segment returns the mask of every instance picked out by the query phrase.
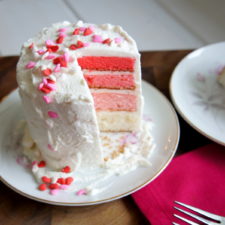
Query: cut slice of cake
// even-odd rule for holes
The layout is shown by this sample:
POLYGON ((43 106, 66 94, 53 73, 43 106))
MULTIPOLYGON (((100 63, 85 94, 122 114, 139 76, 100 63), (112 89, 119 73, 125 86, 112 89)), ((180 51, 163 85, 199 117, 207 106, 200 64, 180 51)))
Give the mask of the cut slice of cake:
POLYGON ((67 22, 53 24, 50 28, 45 28, 33 38, 27 41, 23 46, 20 59, 17 66, 17 78, 19 89, 30 134, 36 146, 40 151, 40 155, 50 168, 58 170, 68 166, 72 169, 79 167, 84 168, 93 168, 103 164, 102 143, 100 137, 100 132, 139 132, 141 128, 141 122, 143 103, 141 88, 140 56, 135 42, 121 27, 108 24, 101 25, 87 24, 80 21, 75 24, 67 22))

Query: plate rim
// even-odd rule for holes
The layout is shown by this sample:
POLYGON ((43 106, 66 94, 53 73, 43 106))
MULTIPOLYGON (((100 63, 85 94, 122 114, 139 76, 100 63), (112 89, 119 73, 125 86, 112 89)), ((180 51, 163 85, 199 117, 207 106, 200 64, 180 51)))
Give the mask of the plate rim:
MULTIPOLYGON (((139 190, 150 183, 164 171, 173 158, 177 150, 180 138, 180 126, 178 117, 176 112, 172 104, 164 94, 159 90, 151 84, 146 81, 142 80, 143 84, 148 86, 148 88, 152 88, 158 94, 162 97, 169 107, 171 111, 175 121, 176 134, 175 135, 176 139, 171 149, 172 149, 170 157, 168 158, 166 162, 155 175, 143 183, 139 185, 138 186, 118 195, 112 197, 99 200, 92 201, 88 201, 76 203, 62 202, 47 200, 40 198, 36 197, 18 189, 9 183, 0 175, 0 181, 8 187, 17 193, 23 196, 36 201, 52 205, 67 206, 82 206, 95 205, 109 202, 115 200, 116 200, 129 195, 139 190)), ((10 92, 4 98, 0 104, 4 102, 13 92, 17 91, 17 89, 15 89, 10 92)))
POLYGON ((172 102, 180 116, 194 129, 202 135, 211 140, 223 146, 225 146, 225 141, 222 141, 217 138, 213 137, 213 136, 208 134, 197 126, 194 122, 191 121, 185 113, 186 112, 183 112, 181 108, 177 102, 176 99, 172 86, 175 78, 174 78, 177 72, 177 70, 184 62, 188 58, 192 55, 199 51, 206 50, 215 46, 223 44, 224 46, 225 44, 224 40, 223 42, 220 42, 207 45, 196 49, 189 53, 177 64, 172 73, 169 83, 169 91, 171 98, 172 102))

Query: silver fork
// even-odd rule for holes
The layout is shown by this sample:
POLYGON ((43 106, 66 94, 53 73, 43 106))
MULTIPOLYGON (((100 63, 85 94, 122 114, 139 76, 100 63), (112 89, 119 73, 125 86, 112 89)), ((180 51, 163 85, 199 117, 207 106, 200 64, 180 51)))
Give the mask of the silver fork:
MULTIPOLYGON (((220 224, 221 225, 225 225, 225 217, 219 216, 197 208, 177 201, 175 201, 175 203, 193 211, 194 212, 204 216, 205 217, 206 217, 212 220, 209 220, 207 219, 199 216, 192 213, 179 208, 175 206, 173 207, 177 210, 193 218, 197 219, 197 220, 202 222, 207 225, 216 225, 220 224)), ((200 225, 197 223, 193 222, 190 220, 180 216, 176 214, 173 215, 178 218, 184 221, 188 224, 193 225, 200 225)), ((178 223, 174 223, 173 221, 173 225, 179 225, 178 223)))

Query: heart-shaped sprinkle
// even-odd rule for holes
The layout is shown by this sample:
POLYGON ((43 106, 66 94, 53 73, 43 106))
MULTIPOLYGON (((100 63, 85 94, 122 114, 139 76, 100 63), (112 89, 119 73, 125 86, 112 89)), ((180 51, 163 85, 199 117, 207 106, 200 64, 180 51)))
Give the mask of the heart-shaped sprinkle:
POLYGON ((85 189, 81 189, 75 193, 77 194, 75 195, 79 196, 83 195, 87 195, 87 191, 85 189))
POLYGON ((48 104, 50 104, 52 101, 50 97, 46 95, 45 95, 42 97, 44 101, 48 104))
POLYGON ((49 68, 44 69, 46 70, 42 70, 42 74, 45 76, 50 76, 48 75, 52 74, 52 70, 49 68))
POLYGON ((102 43, 102 37, 99 35, 93 35, 92 37, 92 41, 98 43, 102 43))
POLYGON ((55 118, 53 119, 60 117, 57 115, 59 114, 53 111, 48 111, 48 116, 51 118, 55 118))
POLYGON ((64 37, 63 36, 59 36, 56 40, 56 43, 59 44, 63 43, 64 39, 64 37))
POLYGON ((50 178, 46 176, 42 176, 41 179, 43 183, 51 183, 51 178, 50 178))
POLYGON ((34 67, 36 64, 36 62, 31 61, 27 63, 25 67, 26 69, 30 69, 34 67))
POLYGON ((41 191, 45 191, 47 188, 47 186, 44 182, 42 185, 41 183, 38 187, 39 190, 41 191))
POLYGON ((87 36, 93 33, 92 29, 89 27, 85 29, 83 35, 86 36, 87 36))
POLYGON ((70 173, 71 172, 71 168, 68 166, 65 167, 60 171, 66 173, 70 173))
POLYGON ((74 180, 73 177, 67 177, 65 181, 66 185, 70 185, 73 181, 74 180))
POLYGON ((46 162, 42 160, 42 161, 39 162, 38 165, 39 168, 42 168, 46 166, 46 162))
POLYGON ((59 189, 59 185, 56 183, 51 183, 49 186, 50 189, 59 189))
POLYGON ((75 35, 79 35, 80 33, 80 29, 78 28, 76 28, 73 32, 72 34, 75 35))
POLYGON ((122 42, 122 38, 118 37, 114 39, 115 43, 120 44, 122 42))
POLYGON ((110 44, 112 40, 109 38, 106 39, 101 43, 106 44, 110 45, 108 44, 110 44))

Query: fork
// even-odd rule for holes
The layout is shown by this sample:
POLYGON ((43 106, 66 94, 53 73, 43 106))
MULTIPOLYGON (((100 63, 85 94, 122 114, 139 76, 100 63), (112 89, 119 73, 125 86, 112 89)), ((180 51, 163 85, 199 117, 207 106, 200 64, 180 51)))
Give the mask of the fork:
MULTIPOLYGON (((210 213, 206 211, 200 209, 183 203, 176 201, 175 202, 175 203, 193 211, 194 212, 204 216, 205 217, 206 217, 212 220, 209 220, 200 216, 196 215, 192 213, 179 208, 175 206, 173 207, 177 210, 193 218, 197 219, 197 220, 202 222, 207 225, 216 225, 220 224, 221 225, 225 225, 225 217, 224 217, 210 213)), ((173 215, 178 218, 184 221, 188 224, 193 225, 199 225, 199 224, 176 214, 173 215)), ((173 225, 179 225, 178 223, 174 223, 173 221, 173 225)))

